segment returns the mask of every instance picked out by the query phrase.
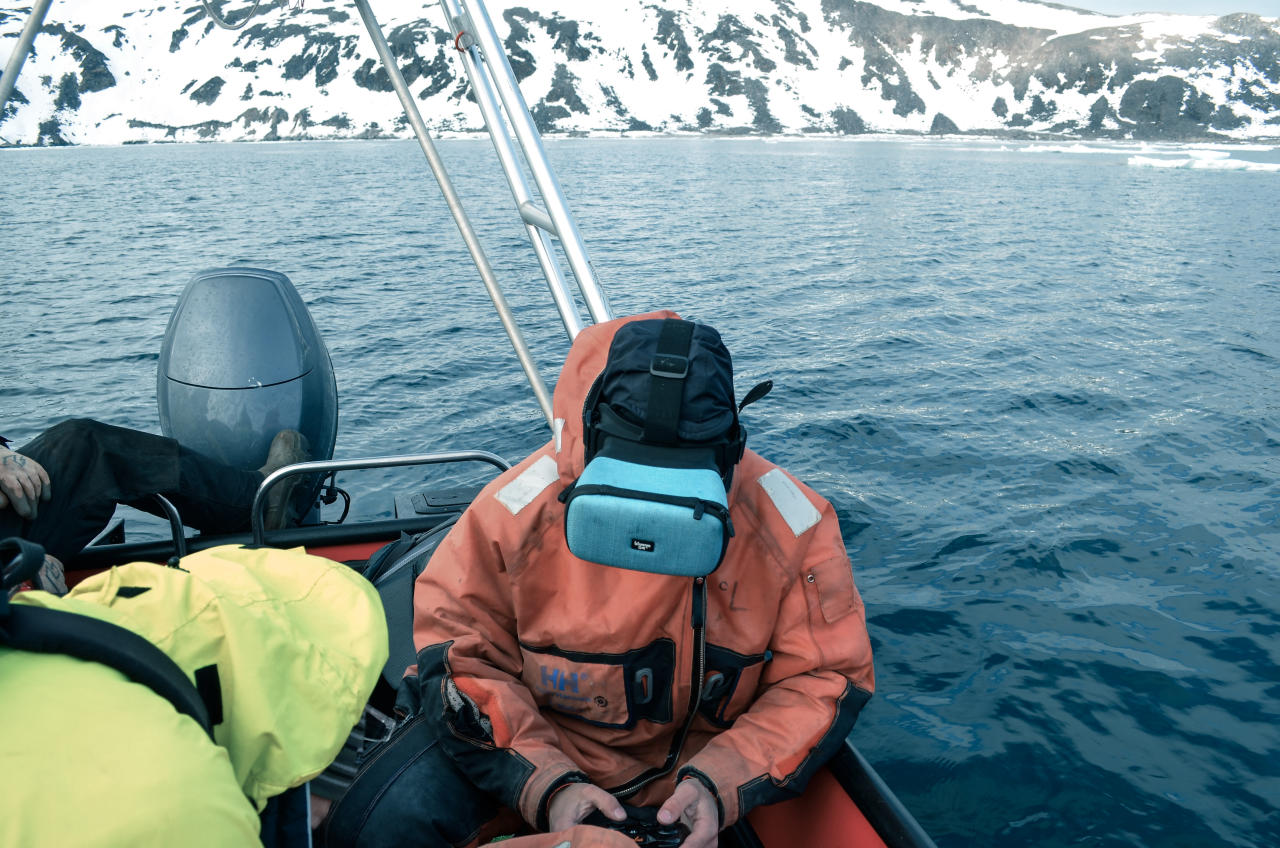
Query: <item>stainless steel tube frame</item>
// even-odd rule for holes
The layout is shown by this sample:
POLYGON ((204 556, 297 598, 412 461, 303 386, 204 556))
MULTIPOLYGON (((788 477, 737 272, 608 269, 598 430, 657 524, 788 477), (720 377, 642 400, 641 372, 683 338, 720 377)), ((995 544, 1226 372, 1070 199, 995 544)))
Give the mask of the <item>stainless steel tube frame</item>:
POLYGON ((473 37, 468 37, 466 17, 455 0, 441 0, 441 6, 455 36, 454 43, 459 53, 498 159, 525 225, 536 256, 565 329, 572 341, 584 327, 572 294, 565 280, 552 248, 549 235, 558 235, 555 224, 545 212, 536 206, 499 103, 473 37))
POLYGON ((505 108, 506 116, 520 144, 560 241, 566 257, 594 322, 603 322, 613 317, 604 294, 597 281, 580 234, 569 210, 559 183, 549 163, 540 137, 487 11, 479 0, 456 0, 475 30, 470 33, 476 40, 489 75, 505 108))
POLYGON ((367 0, 354 0, 409 121, 420 144, 473 260, 511 342, 549 427, 554 427, 551 395, 540 374, 482 247, 440 158, 415 102, 388 46, 381 29, 367 0))
POLYGON ((33 6, 15 47, 10 56, 0 79, 0 113, 10 97, 24 63, 30 52, 33 41, 41 26, 51 4, 52 0, 38 0, 33 6))
POLYGON ((276 470, 266 477, 256 492, 251 509, 251 527, 254 544, 260 546, 265 543, 265 529, 263 523, 267 492, 283 478, 307 474, 327 474, 337 471, 395 467, 472 461, 488 463, 504 471, 512 466, 496 454, 485 451, 456 451, 424 454, 305 462, 287 466, 276 470))

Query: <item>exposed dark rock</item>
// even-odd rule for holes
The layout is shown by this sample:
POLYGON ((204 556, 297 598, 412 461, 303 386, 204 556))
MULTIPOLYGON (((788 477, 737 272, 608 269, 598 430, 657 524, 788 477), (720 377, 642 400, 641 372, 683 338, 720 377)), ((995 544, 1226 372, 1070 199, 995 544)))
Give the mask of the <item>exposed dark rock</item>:
POLYGON ((760 80, 753 78, 743 81, 749 103, 753 111, 753 126, 761 132, 772 133, 781 132, 784 128, 770 112, 766 87, 760 80))
POLYGON ((1052 103, 1047 103, 1040 94, 1033 96, 1031 103, 1028 108, 1026 113, 1028 118, 1034 121, 1046 121, 1052 118, 1057 112, 1057 107, 1052 103))
POLYGON ((116 80, 110 71, 105 55, 79 34, 69 31, 59 23, 43 25, 41 32, 59 36, 61 40, 61 53, 69 54, 78 62, 80 69, 78 88, 80 93, 99 92, 116 85, 116 80))
POLYGON ((198 88, 189 95, 192 100, 205 105, 210 105, 217 99, 220 94, 225 81, 220 77, 213 77, 198 88))
POLYGON ((1153 81, 1143 80, 1135 82, 1128 87, 1121 99, 1118 111, 1119 116, 1133 124, 1135 135, 1144 138, 1184 138, 1204 135, 1215 110, 1211 99, 1178 77, 1167 75, 1153 81))
POLYGON ((1011 75, 1019 101, 1024 98, 1030 79, 1036 79, 1045 89, 1059 93, 1074 91, 1087 95, 1107 90, 1116 91, 1140 74, 1150 72, 1154 66, 1149 62, 1134 60, 1133 55, 1140 50, 1141 27, 1133 26, 1089 31, 1046 40, 1018 58, 1017 67, 1011 75))
POLYGON ((236 47, 246 51, 256 48, 266 50, 270 50, 291 39, 300 38, 306 40, 308 36, 323 32, 305 24, 297 23, 288 17, 258 15, 245 29, 239 30, 234 42, 236 47))
POLYGON ((620 117, 628 117, 628 111, 614 89, 601 85, 600 89, 609 108, 620 117))
POLYGON ((65 146, 70 143, 61 135, 61 124, 56 116, 39 124, 37 146, 65 146))
POLYGON ((668 47, 675 55, 677 71, 691 71, 695 68, 691 58, 691 51, 682 29, 676 21, 676 16, 674 12, 654 6, 649 6, 658 14, 658 26, 655 39, 658 43, 668 47))
POLYGON ((577 112, 581 114, 588 114, 589 110, 579 97, 576 90, 577 78, 562 64, 557 64, 551 85, 543 100, 547 103, 562 102, 570 112, 577 112))
POLYGON ((144 121, 134 119, 130 119, 127 124, 132 128, 157 129, 164 129, 167 138, 176 138, 179 131, 194 130, 199 138, 215 138, 221 133, 231 127, 232 123, 212 120, 189 125, 176 126, 144 121))
POLYGON ((525 9, 508 9, 502 14, 510 29, 509 35, 503 43, 508 55, 508 61, 518 82, 532 75, 536 69, 536 61, 533 55, 523 47, 524 43, 532 39, 521 17, 533 15, 525 9))
POLYGON ((8 102, 0 106, 0 124, 16 113, 19 107, 30 102, 16 86, 11 93, 8 102))
POLYGON ((251 108, 240 114, 235 120, 247 129, 253 124, 269 124, 268 132, 262 136, 263 140, 279 140, 278 128, 280 124, 288 120, 290 114, 279 106, 266 109, 251 108))
POLYGON ((865 133, 867 129, 864 121, 853 110, 841 107, 830 113, 837 132, 848 135, 865 133))
POLYGON ((428 83, 417 96, 421 99, 427 99, 459 82, 446 56, 442 53, 437 53, 436 57, 429 63, 419 63, 415 66, 420 74, 419 79, 425 79, 428 83))
POLYGON ((393 92, 394 88, 386 71, 376 59, 371 58, 366 60, 354 74, 354 80, 358 86, 374 91, 393 92))
POLYGON ((1209 125, 1213 130, 1225 131, 1237 129, 1248 123, 1247 119, 1237 115, 1228 105, 1219 105, 1209 120, 1209 125))
POLYGON ((784 46, 785 50, 784 58, 788 63, 811 70, 815 68, 813 60, 817 55, 817 51, 811 44, 795 34, 780 17, 775 15, 772 20, 777 36, 784 46), (804 49, 800 49, 802 44, 804 49))
POLYGON ((713 63, 709 68, 705 82, 707 83, 709 94, 726 97, 745 94, 745 90, 740 72, 727 70, 724 66, 718 63, 713 63))
MULTIPOLYGON (((605 45, 588 22, 514 6, 502 11, 510 32, 505 41, 518 80, 526 80, 539 69, 555 71, 535 107, 536 123, 547 131, 568 133, 611 125, 636 131, 695 130, 727 134, 818 131, 846 134, 918 126, 928 117, 932 133, 963 132, 945 114, 961 107, 937 99, 955 86, 989 92, 965 111, 987 102, 1003 133, 1022 138, 1034 133, 1191 140, 1280 124, 1280 30, 1255 14, 1228 15, 1196 34, 1147 36, 1142 25, 1114 26, 1103 16, 1094 30, 1064 34, 1010 25, 984 17, 981 0, 953 0, 954 17, 900 14, 863 0, 822 0, 813 20, 797 10, 798 0, 775 0, 757 15, 718 13, 707 30, 693 26, 685 5, 648 0, 635 21, 646 41, 605 45), (805 87, 819 83, 818 69, 838 66, 843 76, 839 83, 883 98, 884 104, 860 111, 832 106, 827 91, 815 97, 805 87), (634 85, 655 93, 679 85, 702 100, 673 99, 666 117, 636 116, 618 94, 634 85), (602 93, 600 116, 591 116, 581 95, 588 90, 602 93), (818 55, 834 33, 845 46, 841 56, 818 55), (1227 81, 1197 88, 1201 77, 1227 81), (796 116, 784 127, 775 114, 796 116)), ((353 17, 338 8, 303 8, 293 0, 264 0, 258 15, 233 36, 219 35, 201 4, 147 10, 98 30, 53 23, 36 46, 75 57, 78 73, 44 63, 34 78, 45 89, 38 108, 16 97, 0 111, 0 121, 22 107, 46 110, 26 127, 59 113, 62 123, 45 125, 41 143, 64 139, 91 94, 117 85, 108 61, 144 42, 135 30, 163 27, 145 40, 169 38, 170 49, 192 51, 192 68, 211 68, 176 93, 182 79, 157 80, 159 95, 216 105, 226 79, 246 105, 273 103, 285 80, 292 98, 300 94, 296 82, 312 82, 321 98, 343 77, 372 92, 390 93, 391 82, 355 24, 330 28, 353 17)), ((452 110, 473 97, 452 48, 452 34, 428 14, 399 23, 386 34, 391 53, 417 98, 429 102, 443 129, 475 129, 474 110, 452 110)), ((249 121, 256 137, 345 134, 359 128, 312 120, 311 114, 333 114, 302 91, 292 123, 280 123, 269 110, 249 121)), ((407 129, 393 109, 362 131, 375 137, 407 129)), ((171 136, 222 132, 213 124, 164 129, 171 136)), ((215 7, 240 16, 246 3, 218 0, 215 7)), ((0 12, 10 29, 16 12, 0 12)))
POLYGON ((1092 105, 1090 109, 1089 129, 1093 132, 1101 132, 1104 128, 1104 123, 1108 118, 1115 120, 1116 116, 1105 96, 1100 96, 1092 105))
POLYGON ((570 115, 569 111, 562 106, 539 103, 530 109, 530 113, 540 133, 555 131, 555 122, 570 115))
POLYGON ((568 59, 574 61, 590 61, 594 50, 586 46, 583 42, 595 41, 594 51, 598 53, 605 52, 599 45, 599 39, 590 33, 580 34, 578 22, 557 18, 541 20, 550 35, 554 36, 553 47, 568 59))
POLYGON ((959 127, 950 119, 940 112, 935 115, 929 131, 932 134, 958 134, 960 131, 959 127))
POLYGON ((647 47, 642 50, 642 65, 651 81, 655 82, 659 79, 657 73, 652 63, 647 47))
POLYGON ((55 101, 55 109, 78 109, 81 104, 76 76, 72 74, 64 74, 60 81, 58 89, 58 95, 55 101))
POLYGON ((776 69, 776 63, 764 56, 757 41, 753 37, 754 31, 744 25, 734 15, 725 15, 720 18, 716 28, 702 38, 701 50, 717 62, 737 63, 749 57, 754 68, 767 74, 776 69))

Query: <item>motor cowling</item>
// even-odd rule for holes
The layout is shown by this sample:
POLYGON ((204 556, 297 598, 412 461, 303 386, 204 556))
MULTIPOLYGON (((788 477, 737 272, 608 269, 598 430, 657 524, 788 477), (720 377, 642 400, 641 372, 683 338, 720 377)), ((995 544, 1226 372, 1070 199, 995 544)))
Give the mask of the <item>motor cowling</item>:
POLYGON ((237 468, 256 469, 264 463, 273 436, 282 429, 296 429, 308 438, 313 459, 331 459, 337 433, 337 388, 329 353, 307 308, 287 275, 250 266, 202 270, 187 284, 169 320, 160 355, 157 384, 160 423, 163 433, 189 448, 237 468))

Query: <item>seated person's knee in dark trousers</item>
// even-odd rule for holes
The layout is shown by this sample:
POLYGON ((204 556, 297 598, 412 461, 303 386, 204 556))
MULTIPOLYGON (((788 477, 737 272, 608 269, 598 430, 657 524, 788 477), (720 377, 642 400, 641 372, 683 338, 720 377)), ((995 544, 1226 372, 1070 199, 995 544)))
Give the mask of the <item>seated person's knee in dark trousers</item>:
POLYGON ((108 524, 118 503, 164 517, 164 512, 153 496, 161 494, 176 506, 185 524, 207 533, 239 532, 248 529, 253 498, 265 475, 276 468, 308 459, 305 438, 293 431, 282 431, 271 447, 276 465, 252 470, 235 469, 184 447, 174 439, 85 419, 71 419, 51 427, 15 452, 0 447, 0 463, 23 464, 29 474, 31 461, 46 472, 48 483, 26 518, 12 504, 0 510, 0 537, 16 535, 41 544, 48 553, 62 561, 73 557, 108 524))

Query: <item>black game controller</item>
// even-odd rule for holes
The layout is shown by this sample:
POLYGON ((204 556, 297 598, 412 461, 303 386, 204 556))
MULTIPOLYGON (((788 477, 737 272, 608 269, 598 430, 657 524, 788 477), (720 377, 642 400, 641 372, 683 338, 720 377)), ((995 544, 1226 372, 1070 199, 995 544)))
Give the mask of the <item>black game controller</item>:
POLYGON ((637 845, 646 848, 678 848, 689 835, 689 830, 684 824, 678 821, 670 825, 662 825, 657 820, 657 809, 649 807, 637 807, 623 805, 628 818, 620 822, 610 819, 597 809, 581 823, 617 831, 635 841, 637 845))

